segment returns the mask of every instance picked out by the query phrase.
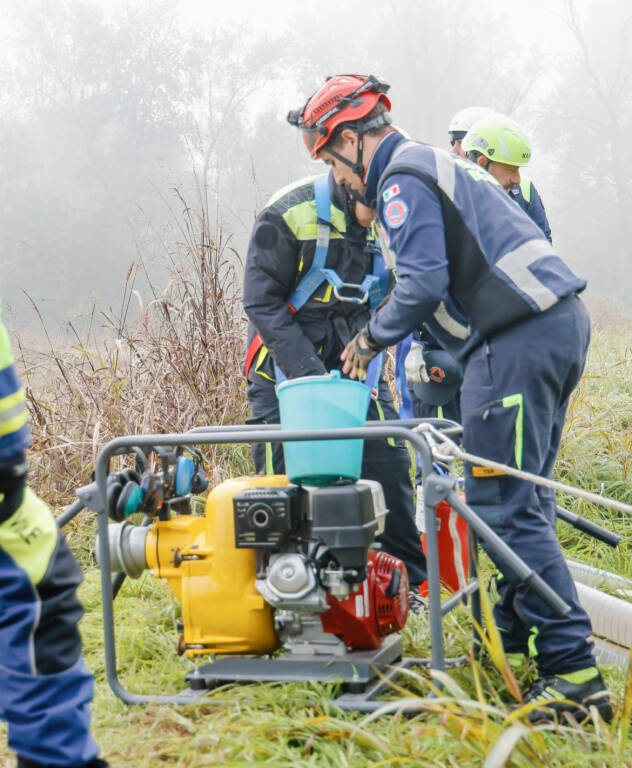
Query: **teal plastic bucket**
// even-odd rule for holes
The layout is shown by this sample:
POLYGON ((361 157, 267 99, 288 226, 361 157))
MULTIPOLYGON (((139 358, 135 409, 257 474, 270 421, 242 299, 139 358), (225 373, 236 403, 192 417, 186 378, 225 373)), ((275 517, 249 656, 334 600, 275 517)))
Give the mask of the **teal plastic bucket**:
MULTIPOLYGON (((371 390, 361 382, 341 378, 340 371, 335 370, 324 376, 312 376, 283 381, 277 388, 282 430, 304 430, 359 427, 365 425, 371 390)), ((283 446, 286 470, 291 482, 299 484, 323 486, 344 479, 356 481, 361 475, 363 440, 322 440, 318 441, 285 442, 283 446)))

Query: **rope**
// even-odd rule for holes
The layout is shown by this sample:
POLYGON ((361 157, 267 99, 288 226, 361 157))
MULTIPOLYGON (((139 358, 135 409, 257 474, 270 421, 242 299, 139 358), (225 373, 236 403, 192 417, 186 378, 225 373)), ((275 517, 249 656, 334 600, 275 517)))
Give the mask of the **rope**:
POLYGON ((435 460, 449 463, 458 458, 474 464, 487 467, 501 471, 508 475, 532 482, 537 485, 571 494, 590 502, 632 515, 632 506, 621 502, 537 475, 462 451, 459 446, 429 423, 423 423, 414 429, 424 434, 431 448, 435 460))

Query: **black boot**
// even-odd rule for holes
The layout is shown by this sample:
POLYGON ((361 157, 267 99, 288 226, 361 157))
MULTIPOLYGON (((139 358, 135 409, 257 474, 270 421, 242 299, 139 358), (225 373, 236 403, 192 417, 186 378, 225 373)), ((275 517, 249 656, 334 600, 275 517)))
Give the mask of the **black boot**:
POLYGON ((537 723, 563 719, 566 714, 581 723, 590 717, 589 708, 594 706, 604 722, 610 722, 614 716, 610 699, 611 695, 607 689, 601 674, 595 666, 585 670, 554 676, 549 676, 538 679, 524 697, 524 703, 538 702, 543 706, 533 709, 528 716, 530 723, 537 723))

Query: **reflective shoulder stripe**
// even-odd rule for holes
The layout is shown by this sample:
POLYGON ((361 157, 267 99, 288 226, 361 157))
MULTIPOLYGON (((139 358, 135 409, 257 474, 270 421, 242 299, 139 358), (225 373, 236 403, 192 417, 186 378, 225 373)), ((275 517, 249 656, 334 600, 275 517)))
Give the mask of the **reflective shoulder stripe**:
POLYGON ((532 183, 529 177, 522 175, 520 185, 520 190, 525 201, 528 203, 531 201, 531 195, 532 183))
POLYGON ((59 531, 53 515, 48 506, 26 486, 21 505, 11 517, 0 525, 0 545, 21 569, 26 572, 32 584, 36 586, 44 577, 57 545, 59 531))
POLYGON ((529 269, 534 262, 543 257, 555 255, 550 244, 547 240, 538 238, 526 242, 514 250, 503 256, 494 266, 506 274, 517 287, 521 291, 532 299, 542 312, 552 306, 558 301, 558 297, 539 280, 529 269))
POLYGON ((0 438, 18 431, 28 422, 28 414, 25 403, 24 391, 21 390, 13 395, 0 400, 0 438))
POLYGON ((393 250, 389 248, 388 237, 381 224, 378 220, 375 229, 379 245, 386 267, 391 270, 395 270, 396 264, 396 256, 393 250))
MULTIPOLYGON (((318 230, 315 200, 309 200, 293 206, 283 213, 282 216, 289 228, 298 240, 317 240, 318 230)), ((340 239, 346 231, 346 221, 344 213, 332 204, 331 209, 331 216, 333 229, 330 235, 330 239, 340 239)))
POLYGON ((393 162, 403 151, 411 147, 415 146, 419 146, 419 142, 414 141, 410 139, 407 139, 396 147, 392 154, 389 160, 389 164, 393 162))
POLYGON ((442 300, 433 314, 440 326, 445 329, 448 333, 456 338, 463 340, 467 339, 470 335, 470 331, 469 327, 459 322, 450 315, 445 304, 442 300))
POLYGON ((310 176, 294 182, 275 192, 267 202, 265 207, 272 205, 284 196, 297 189, 303 186, 312 186, 315 176, 310 176))
POLYGON ((435 159, 437 174, 437 184, 452 202, 454 200, 455 180, 455 163, 452 156, 444 150, 436 148, 432 149, 435 159))

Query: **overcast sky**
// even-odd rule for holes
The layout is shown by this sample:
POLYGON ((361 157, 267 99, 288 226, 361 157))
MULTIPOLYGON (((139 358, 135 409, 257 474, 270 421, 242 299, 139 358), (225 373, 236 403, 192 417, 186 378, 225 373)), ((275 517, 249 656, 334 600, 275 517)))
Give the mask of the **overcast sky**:
MULTIPOLYGON (((628 0, 385 0, 321 0, 304 5, 293 0, 216 2, 188 0, 3 0, 8 22, 0 30, 3 88, 0 92, 0 238, 7 267, 0 293, 19 325, 34 315, 21 290, 28 290, 51 324, 58 324, 89 311, 92 305, 117 305, 128 269, 142 257, 157 265, 161 253, 177 250, 181 205, 176 188, 194 210, 202 177, 218 242, 228 243, 243 257, 253 219, 270 194, 293 179, 323 167, 306 159, 300 136, 285 123, 286 110, 300 106, 328 75, 343 71, 375 73, 390 82, 394 121, 417 139, 447 147, 447 124, 455 110, 480 103, 511 114, 530 135, 534 151, 529 173, 544 198, 556 246, 574 269, 588 278, 591 294, 613 294, 625 302, 631 234, 632 174, 629 137, 632 132, 632 3, 628 0), (577 26, 572 33, 568 13, 572 10, 577 26)), ((146 297, 149 289, 139 281, 137 288, 146 297)))

